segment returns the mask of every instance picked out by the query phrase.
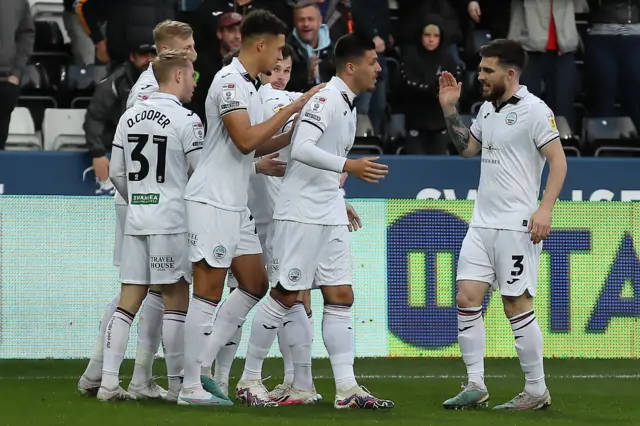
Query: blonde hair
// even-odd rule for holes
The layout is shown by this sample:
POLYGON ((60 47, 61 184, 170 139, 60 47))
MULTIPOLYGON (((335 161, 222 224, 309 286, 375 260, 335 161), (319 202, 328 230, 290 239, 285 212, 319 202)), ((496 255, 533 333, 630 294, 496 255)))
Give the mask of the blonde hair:
POLYGON ((166 43, 171 39, 175 38, 186 39, 193 36, 193 31, 190 25, 183 22, 171 20, 165 20, 157 25, 154 29, 153 32, 154 41, 158 50, 161 45, 166 43))
POLYGON ((163 83, 169 81, 177 68, 188 68, 190 64, 192 64, 187 53, 182 50, 177 50, 168 50, 160 53, 153 61, 153 71, 158 83, 163 83))

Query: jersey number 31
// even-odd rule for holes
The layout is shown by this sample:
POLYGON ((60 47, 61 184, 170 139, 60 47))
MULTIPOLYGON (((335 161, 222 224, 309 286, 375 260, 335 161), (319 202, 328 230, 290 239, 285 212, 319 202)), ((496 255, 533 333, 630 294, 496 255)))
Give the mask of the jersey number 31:
POLYGON ((157 156, 156 173, 156 179, 157 183, 163 183, 165 180, 165 168, 166 160, 167 140, 167 136, 156 136, 145 134, 129 134, 127 137, 128 143, 133 143, 137 144, 131 153, 131 161, 140 163, 140 170, 137 172, 129 172, 128 177, 129 181, 142 181, 148 176, 150 167, 149 161, 142 152, 150 137, 151 137, 158 150, 157 156))

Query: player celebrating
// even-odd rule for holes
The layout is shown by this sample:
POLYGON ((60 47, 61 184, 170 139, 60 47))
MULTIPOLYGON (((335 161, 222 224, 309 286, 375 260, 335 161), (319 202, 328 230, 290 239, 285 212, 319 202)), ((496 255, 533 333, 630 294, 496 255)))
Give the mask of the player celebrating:
MULTIPOLYGON (((152 288, 141 312, 138 328, 138 340, 134 372, 128 391, 137 398, 163 399, 167 392, 152 379, 152 367, 154 358, 160 344, 164 307, 159 289, 152 288)), ((104 338, 107 324, 120 302, 119 292, 109 305, 102 318, 98 338, 88 365, 78 383, 79 393, 86 395, 95 395, 100 387, 100 380, 102 375, 104 338)), ((157 25, 153 32, 154 42, 159 53, 171 49, 183 50, 193 62, 197 56, 194 48, 193 31, 188 24, 177 21, 166 20, 157 25)), ((141 74, 129 94, 126 107, 130 108, 138 102, 145 100, 154 92, 158 90, 158 85, 151 63, 148 68, 141 74)), ((127 201, 116 191, 115 197, 116 221, 116 234, 114 252, 114 266, 120 266, 121 249, 127 211, 127 201)))
POLYGON ((136 398, 119 387, 119 369, 126 350, 131 324, 151 284, 162 285, 162 294, 166 308, 163 323, 163 336, 169 384, 167 399, 175 401, 181 388, 180 372, 183 364, 184 344, 184 324, 189 297, 188 283, 191 279, 190 265, 187 256, 187 238, 183 195, 189 172, 195 168, 204 137, 204 128, 198 116, 183 108, 181 102, 190 102, 195 85, 193 64, 183 51, 166 51, 155 61, 155 74, 159 84, 158 91, 142 102, 128 110, 121 118, 116 131, 113 156, 110 177, 117 189, 129 201, 122 249, 127 255, 122 257, 120 274, 122 283, 120 304, 109 323, 105 337, 103 376, 97 399, 104 401, 136 398))
POLYGON ((472 220, 460 251, 457 275, 458 340, 468 375, 468 383, 458 395, 444 402, 443 407, 457 409, 488 405, 489 396, 484 380, 485 329, 482 311, 482 301, 489 289, 499 289, 506 314, 514 334, 516 350, 526 379, 525 390, 507 403, 493 407, 497 409, 539 409, 551 405, 551 397, 545 384, 542 333, 533 309, 533 299, 536 294, 539 258, 543 241, 550 234, 552 210, 563 184, 566 173, 566 160, 552 112, 542 101, 519 84, 519 78, 527 60, 527 53, 516 41, 497 39, 482 48, 479 79, 483 86, 484 103, 470 129, 464 125, 455 108, 462 87, 449 72, 440 77, 439 97, 451 139, 462 157, 471 157, 482 151, 480 182, 472 220), (539 207, 537 201, 545 159, 549 162, 550 171, 545 192, 539 207))
MULTIPOLYGON (((357 384, 353 369, 354 357, 352 316, 351 307, 353 303, 352 278, 348 220, 343 198, 339 192, 340 173, 347 172, 365 181, 375 183, 387 174, 387 166, 375 162, 375 158, 345 159, 354 142, 356 127, 356 111, 352 102, 357 94, 367 90, 373 90, 380 70, 373 42, 351 34, 343 37, 336 43, 335 54, 337 74, 302 110, 301 119, 294 133, 290 163, 276 202, 274 216, 273 258, 271 268, 271 282, 275 285, 258 310, 253 320, 244 372, 236 388, 236 396, 250 405, 262 406, 269 397, 261 379, 262 365, 276 336, 282 320, 298 300, 299 291, 310 289, 314 283, 320 287, 325 301, 323 316, 323 337, 333 369, 336 386, 335 408, 391 408, 395 404, 375 397, 357 384)), ((289 396, 298 403, 305 403, 314 397, 312 376, 296 372, 289 396)), ((290 319, 303 328, 308 322, 303 310, 298 310, 298 317, 290 319)), ((305 362, 306 355, 301 351, 293 352, 294 365, 305 362)))
POLYGON ((272 71, 284 45, 286 25, 267 10, 258 10, 246 15, 241 27, 242 44, 239 56, 217 74, 208 93, 206 106, 209 129, 204 143, 202 162, 189 181, 185 194, 189 231, 190 259, 193 263, 194 281, 193 297, 190 303, 186 323, 184 384, 177 403, 183 405, 213 405, 230 402, 220 395, 214 381, 201 377, 206 389, 201 385, 200 368, 205 354, 214 358, 245 320, 248 313, 267 291, 268 283, 254 221, 247 208, 248 185, 254 157, 277 151, 290 143, 290 133, 272 138, 315 92, 309 92, 270 119, 262 122, 262 100, 258 92, 260 84, 256 79, 259 73, 272 71), (220 300, 227 271, 233 259, 233 272, 240 285, 237 291, 232 292, 221 307, 212 329, 214 311, 220 300))

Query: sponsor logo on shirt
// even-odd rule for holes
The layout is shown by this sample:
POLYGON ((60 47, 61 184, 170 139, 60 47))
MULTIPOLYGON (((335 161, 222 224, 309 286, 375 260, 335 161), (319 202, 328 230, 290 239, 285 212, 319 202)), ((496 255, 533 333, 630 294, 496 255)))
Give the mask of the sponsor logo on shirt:
POLYGON ((322 111, 324 107, 326 102, 326 98, 324 97, 316 97, 311 100, 310 105, 312 113, 313 112, 318 113, 322 111))
POLYGON ((555 118, 552 112, 550 112, 546 114, 547 119, 553 131, 557 131, 557 125, 555 119, 555 118))
POLYGON ((223 110, 232 108, 237 107, 241 104, 240 103, 236 101, 232 102, 230 102, 226 104, 222 104, 221 107, 223 110))
POLYGON ((319 122, 321 121, 321 117, 317 115, 313 114, 309 112, 306 112, 304 116, 315 120, 319 122))
POLYGON ((223 101, 228 102, 234 100, 236 96, 236 85, 233 83, 226 83, 228 84, 224 84, 222 88, 222 92, 221 96, 223 101))
POLYGON ((204 139, 205 133, 203 124, 200 122, 193 122, 192 125, 193 131, 196 139, 201 141, 204 139))
POLYGON ((149 193, 145 194, 132 194, 131 205, 154 205, 159 203, 160 194, 154 193, 149 193))
POLYGON ((273 110, 275 113, 279 113, 285 106, 284 104, 279 104, 273 108, 273 110))

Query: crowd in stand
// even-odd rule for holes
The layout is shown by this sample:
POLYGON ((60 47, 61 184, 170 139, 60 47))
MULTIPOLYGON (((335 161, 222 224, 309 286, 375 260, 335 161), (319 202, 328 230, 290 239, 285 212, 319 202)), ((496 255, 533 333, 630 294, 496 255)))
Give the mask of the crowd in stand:
MULTIPOLYGON (((340 36, 349 32, 359 32, 373 39, 383 69, 375 92, 361 95, 355 100, 359 115, 368 117, 373 135, 385 152, 409 154, 447 154, 450 146, 437 96, 439 74, 448 70, 464 83, 460 110, 471 115, 477 112, 480 90, 476 77, 479 47, 491 38, 508 38, 519 41, 529 53, 529 63, 521 79, 531 92, 545 100, 557 116, 564 117, 573 135, 581 135, 584 117, 626 116, 640 128, 640 104, 636 95, 640 90, 640 0, 217 0, 64 0, 64 29, 71 40, 69 63, 84 68, 102 64, 108 73, 108 78, 97 86, 94 98, 88 105, 85 126, 87 142, 94 158, 102 157, 109 148, 112 132, 124 107, 128 91, 154 55, 152 28, 163 19, 178 19, 192 24, 199 58, 194 65, 199 77, 197 91, 189 108, 204 118, 204 102, 210 82, 222 65, 222 57, 240 45, 240 24, 244 15, 256 8, 267 8, 287 23, 291 31, 286 42, 293 48, 293 69, 288 91, 304 91, 318 83, 328 81, 334 73, 332 58, 333 45, 340 36)), ((13 49, 2 43, 0 49, 0 149, 4 147, 11 111, 19 99, 19 88, 37 36, 27 0, 11 0, 4 3, 0 21, 2 40, 16 40, 13 49)))

